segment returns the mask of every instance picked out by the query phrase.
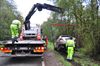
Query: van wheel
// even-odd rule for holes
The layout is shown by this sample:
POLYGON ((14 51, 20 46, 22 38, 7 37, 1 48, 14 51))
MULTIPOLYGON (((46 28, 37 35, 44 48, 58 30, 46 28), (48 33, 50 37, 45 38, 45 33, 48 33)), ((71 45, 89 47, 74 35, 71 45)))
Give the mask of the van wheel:
POLYGON ((55 47, 54 46, 54 50, 57 51, 57 48, 55 47))

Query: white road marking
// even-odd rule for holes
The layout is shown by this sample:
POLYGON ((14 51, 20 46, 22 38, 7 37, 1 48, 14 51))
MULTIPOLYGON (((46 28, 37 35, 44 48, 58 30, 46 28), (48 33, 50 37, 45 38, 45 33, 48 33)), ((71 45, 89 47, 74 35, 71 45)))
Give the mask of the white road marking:
POLYGON ((42 66, 45 66, 45 64, 43 60, 42 62, 42 66))

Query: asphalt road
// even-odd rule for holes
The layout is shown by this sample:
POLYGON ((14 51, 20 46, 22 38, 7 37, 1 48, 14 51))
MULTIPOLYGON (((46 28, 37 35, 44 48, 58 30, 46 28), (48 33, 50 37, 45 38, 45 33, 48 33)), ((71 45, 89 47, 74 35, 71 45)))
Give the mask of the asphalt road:
POLYGON ((42 62, 41 58, 37 57, 22 57, 12 58, 4 57, 0 57, 0 66, 42 66, 41 60, 42 62))

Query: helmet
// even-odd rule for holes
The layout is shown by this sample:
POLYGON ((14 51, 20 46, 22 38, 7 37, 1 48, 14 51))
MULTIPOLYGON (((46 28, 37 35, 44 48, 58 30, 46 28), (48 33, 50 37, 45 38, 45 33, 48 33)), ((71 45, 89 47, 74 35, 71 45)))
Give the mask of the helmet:
POLYGON ((12 24, 17 24, 21 21, 18 20, 14 20, 13 19, 12 24))

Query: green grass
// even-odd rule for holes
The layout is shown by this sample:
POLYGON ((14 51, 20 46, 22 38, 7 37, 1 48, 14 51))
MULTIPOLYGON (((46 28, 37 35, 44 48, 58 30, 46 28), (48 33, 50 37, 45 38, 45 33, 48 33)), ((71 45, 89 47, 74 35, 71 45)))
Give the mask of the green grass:
POLYGON ((89 59, 90 58, 86 58, 78 59, 80 58, 75 58, 74 60, 79 63, 82 65, 80 66, 100 66, 99 64, 97 64, 89 59))
POLYGON ((57 52, 55 52, 55 56, 56 55, 58 60, 65 66, 72 66, 72 64, 64 59, 64 57, 63 57, 57 52))
POLYGON ((54 51, 54 46, 52 42, 49 42, 48 46, 48 50, 50 50, 54 52, 57 59, 58 61, 59 59, 59 63, 60 61, 62 65, 63 64, 65 66, 72 66, 70 62, 68 62, 64 59, 65 58, 61 56, 58 52, 54 51))
MULTIPOLYGON (((83 54, 81 49, 78 53, 80 57, 81 58, 74 57, 75 62, 79 63, 80 64, 82 65, 80 66, 100 66, 100 64, 97 64, 94 60, 90 58, 86 55, 83 54)), ((61 56, 58 52, 54 51, 54 46, 52 42, 49 42, 48 47, 48 49, 54 52, 57 59, 65 66, 72 66, 72 64, 71 63, 66 61, 64 58, 64 57, 61 56)))
POLYGON ((52 42, 49 42, 47 47, 48 47, 49 50, 53 50, 54 48, 54 46, 52 42))
POLYGON ((81 64, 81 66, 100 66, 100 64, 98 63, 94 60, 89 57, 87 56, 89 55, 84 55, 83 53, 79 51, 80 52, 76 52, 79 56, 80 58, 75 57, 74 59, 75 61, 76 62, 81 64))

